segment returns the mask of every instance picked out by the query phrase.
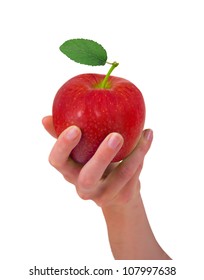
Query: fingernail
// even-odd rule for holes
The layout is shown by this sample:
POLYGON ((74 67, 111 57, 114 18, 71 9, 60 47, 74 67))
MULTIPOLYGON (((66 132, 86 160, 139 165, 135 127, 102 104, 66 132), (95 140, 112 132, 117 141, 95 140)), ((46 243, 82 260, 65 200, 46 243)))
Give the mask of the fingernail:
POLYGON ((147 129, 149 130, 146 130, 144 134, 144 138, 148 141, 150 141, 153 135, 153 131, 151 129, 147 129))
POLYGON ((67 132, 66 135, 67 139, 72 140, 73 140, 78 136, 79 132, 77 128, 75 127, 70 127, 67 132))
POLYGON ((115 134, 114 134, 109 138, 108 142, 108 146, 112 149, 117 149, 118 147, 121 143, 121 137, 119 135, 115 134))

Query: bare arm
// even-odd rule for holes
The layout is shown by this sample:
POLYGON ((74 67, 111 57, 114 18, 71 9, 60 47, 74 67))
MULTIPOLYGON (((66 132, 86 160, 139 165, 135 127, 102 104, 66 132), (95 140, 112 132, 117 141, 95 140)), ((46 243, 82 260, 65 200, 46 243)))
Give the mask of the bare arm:
POLYGON ((163 250, 160 246, 156 240, 150 227, 146 213, 144 207, 140 194, 137 199, 133 199, 128 205, 117 207, 107 207, 103 208, 103 213, 106 220, 107 225, 110 244, 114 258, 118 260, 169 260, 170 258, 163 250))

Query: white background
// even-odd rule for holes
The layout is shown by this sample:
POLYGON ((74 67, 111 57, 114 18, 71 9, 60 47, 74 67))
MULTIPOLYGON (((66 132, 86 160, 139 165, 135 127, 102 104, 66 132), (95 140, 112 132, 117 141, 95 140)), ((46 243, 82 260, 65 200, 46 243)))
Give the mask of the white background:
MULTIPOLYGON (((102 44, 107 49, 109 62, 117 60, 120 64, 113 74, 130 80, 140 88, 146 101, 147 115, 145 127, 151 127, 155 133, 152 147, 146 159, 141 178, 142 186, 142 194, 148 217, 155 235, 163 249, 175 260, 169 263, 178 267, 178 279, 183 279, 184 275, 200 275, 204 245, 203 238, 203 193, 204 181, 203 177, 204 139, 203 127, 204 87, 203 75, 204 71, 204 16, 203 1, 158 1, 93 1, 89 0, 59 1, 1 1, 0 8, 1 47, 0 56, 0 130, 1 135, 0 156, 0 252, 3 258, 0 271, 3 275, 2 279, 30 279, 27 270, 35 265, 41 267, 53 266, 60 268, 77 265, 94 264, 99 267, 103 264, 119 267, 129 263, 114 262, 109 246, 105 223, 100 209, 92 201, 82 201, 76 194, 74 187, 66 182, 48 163, 48 155, 55 141, 44 130, 41 124, 42 117, 51 113, 52 102, 58 88, 67 80, 77 74, 89 72, 107 73, 107 66, 92 68, 74 63, 65 57, 58 48, 67 39, 82 37, 92 39, 102 44)), ((142 262, 144 266, 153 262, 142 262)), ((167 265, 160 261, 161 266, 167 265)))

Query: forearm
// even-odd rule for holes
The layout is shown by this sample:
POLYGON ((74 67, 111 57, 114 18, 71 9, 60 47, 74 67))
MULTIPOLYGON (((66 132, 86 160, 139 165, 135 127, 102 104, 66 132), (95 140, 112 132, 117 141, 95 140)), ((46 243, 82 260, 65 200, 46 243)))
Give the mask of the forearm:
POLYGON ((110 244, 114 258, 118 260, 144 260, 146 259, 153 260, 171 259, 162 249, 159 245, 154 236, 148 221, 145 211, 141 196, 140 195, 138 200, 134 199, 124 206, 111 206, 103 208, 103 212, 107 225, 108 232, 110 244))

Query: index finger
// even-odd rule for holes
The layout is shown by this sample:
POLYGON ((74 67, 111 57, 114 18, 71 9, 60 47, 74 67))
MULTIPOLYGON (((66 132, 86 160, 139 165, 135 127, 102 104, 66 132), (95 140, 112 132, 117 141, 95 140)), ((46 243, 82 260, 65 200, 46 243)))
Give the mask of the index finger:
POLYGON ((123 144, 123 137, 118 133, 110 133, 101 144, 98 149, 94 155, 87 163, 82 169, 79 175, 78 181, 77 188, 80 193, 93 193, 97 192, 96 187, 101 179, 105 171, 115 156, 121 148, 123 144))
POLYGON ((73 161, 70 157, 71 152, 74 148, 79 142, 81 137, 81 132, 79 128, 75 126, 71 126, 63 131, 58 138, 52 149, 50 154, 49 159, 50 164, 58 170, 65 178, 65 179, 74 184, 76 183, 79 174, 81 169, 81 165, 73 161))

